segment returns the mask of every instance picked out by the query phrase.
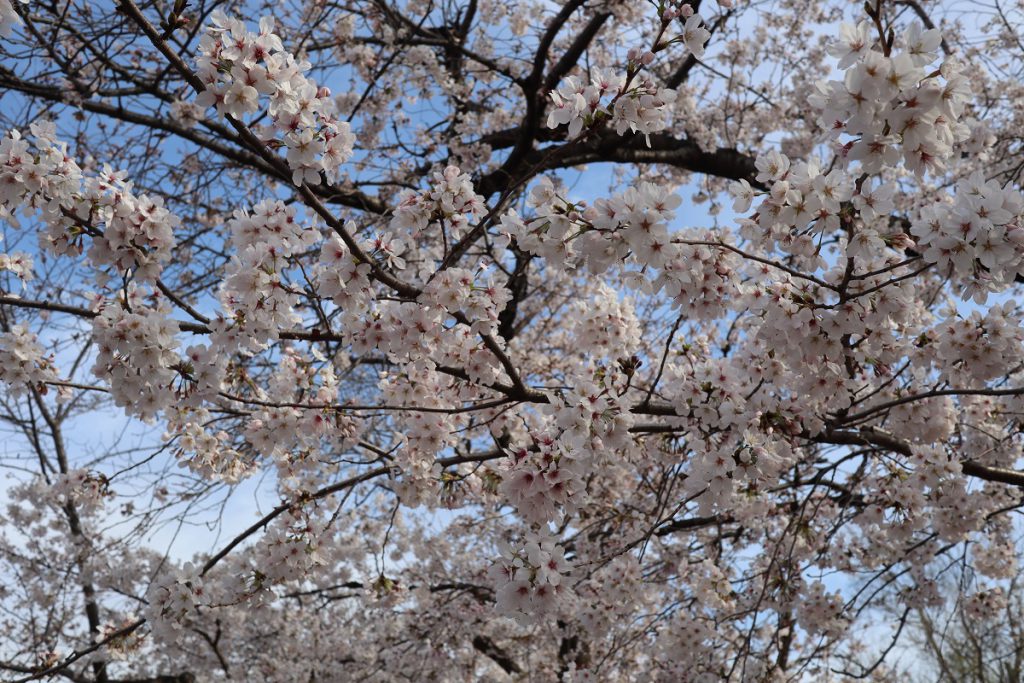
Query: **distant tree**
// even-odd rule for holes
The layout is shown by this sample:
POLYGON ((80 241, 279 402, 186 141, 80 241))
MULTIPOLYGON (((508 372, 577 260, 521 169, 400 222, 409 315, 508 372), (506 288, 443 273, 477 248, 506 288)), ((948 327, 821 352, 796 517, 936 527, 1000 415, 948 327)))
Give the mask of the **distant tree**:
POLYGON ((965 596, 952 584, 942 594, 949 597, 939 605, 915 608, 908 619, 905 644, 909 646, 905 658, 911 662, 909 675, 921 683, 1019 683, 1024 680, 1024 599, 1022 577, 1018 576, 1005 585, 965 596))

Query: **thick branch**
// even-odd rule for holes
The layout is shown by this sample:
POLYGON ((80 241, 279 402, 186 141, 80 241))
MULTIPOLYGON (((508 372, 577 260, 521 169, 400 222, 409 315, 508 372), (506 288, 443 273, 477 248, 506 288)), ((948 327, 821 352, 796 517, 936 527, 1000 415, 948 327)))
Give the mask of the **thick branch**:
POLYGON ((472 641, 473 647, 499 665, 505 672, 510 674, 521 673, 522 669, 518 665, 505 650, 501 648, 488 637, 483 635, 476 635, 472 641))
MULTIPOLYGON (((912 455, 912 449, 909 443, 881 430, 872 428, 865 428, 858 430, 828 430, 811 439, 816 442, 840 445, 874 445, 907 456, 912 455)), ((981 464, 974 461, 965 461, 961 463, 963 473, 969 476, 985 480, 1024 488, 1024 472, 981 464)))

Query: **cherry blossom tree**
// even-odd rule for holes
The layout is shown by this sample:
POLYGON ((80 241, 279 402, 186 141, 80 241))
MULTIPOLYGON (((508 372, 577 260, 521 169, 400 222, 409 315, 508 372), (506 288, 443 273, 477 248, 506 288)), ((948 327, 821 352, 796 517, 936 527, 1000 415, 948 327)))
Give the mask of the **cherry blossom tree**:
POLYGON ((1024 314, 1017 302, 1024 279, 1024 84, 1024 10, 1004 0, 704 0, 0 0, 0 401, 6 477, 0 531, 0 670, 5 681, 693 681, 901 680, 888 663, 910 614, 950 599, 944 577, 957 562, 976 579, 956 584, 956 600, 982 611, 1000 609, 998 583, 1017 573, 1013 513, 1023 506, 1024 314), (236 518, 239 491, 255 491, 257 517, 236 518))
MULTIPOLYGON (((1020 574, 984 593, 976 593, 966 600, 955 602, 961 593, 955 586, 946 591, 950 603, 916 608, 907 623, 911 638, 909 654, 915 665, 913 672, 908 672, 907 679, 915 681, 939 681, 944 683, 958 681, 975 681, 979 683, 1004 683, 1019 680, 1024 676, 1024 634, 1021 630, 1023 602, 1020 592, 1020 574)), ((970 572, 955 572, 947 581, 971 581, 970 572)))

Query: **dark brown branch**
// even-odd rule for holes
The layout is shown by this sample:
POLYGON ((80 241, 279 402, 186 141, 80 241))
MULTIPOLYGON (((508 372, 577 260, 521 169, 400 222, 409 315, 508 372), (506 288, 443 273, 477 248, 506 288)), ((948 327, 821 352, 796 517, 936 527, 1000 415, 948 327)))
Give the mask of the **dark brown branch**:
MULTIPOLYGON (((912 449, 909 443, 881 430, 872 428, 865 428, 858 430, 827 430, 810 440, 820 443, 839 445, 874 445, 907 456, 912 455, 912 449)), ((962 472, 969 476, 985 480, 1024 488, 1024 472, 981 464, 974 461, 962 461, 962 472)))
POLYGON ((565 76, 574 68, 582 55, 607 21, 612 15, 607 11, 593 16, 568 49, 550 71, 545 79, 540 95, 544 98, 549 91, 555 88, 561 80, 565 76))
POLYGON ((650 135, 650 147, 642 134, 619 136, 611 130, 602 135, 579 143, 568 143, 553 153, 548 150, 542 150, 546 157, 542 159, 540 151, 536 153, 536 163, 541 164, 541 171, 602 162, 649 164, 661 164, 708 175, 735 180, 746 179, 756 186, 761 185, 753 180, 756 173, 754 158, 731 148, 719 148, 713 151, 705 151, 694 141, 687 139, 679 139, 665 133, 658 133, 650 135))
POLYGON ((472 641, 473 647, 499 665, 506 673, 513 674, 517 674, 522 672, 522 670, 506 651, 493 642, 489 637, 482 635, 476 635, 472 641))
POLYGON ((699 517, 676 520, 671 520, 656 529, 654 534, 660 537, 681 531, 697 529, 716 524, 729 523, 733 520, 727 516, 713 515, 715 516, 699 517))

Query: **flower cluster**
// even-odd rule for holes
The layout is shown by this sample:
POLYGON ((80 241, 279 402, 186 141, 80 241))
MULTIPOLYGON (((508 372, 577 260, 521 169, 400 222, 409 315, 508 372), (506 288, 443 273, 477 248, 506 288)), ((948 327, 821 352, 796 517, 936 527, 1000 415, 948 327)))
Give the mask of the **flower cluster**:
POLYGON ((135 280, 155 280, 175 245, 174 232, 181 220, 164 207, 162 198, 133 194, 131 182, 125 180, 127 174, 104 167, 102 174, 87 179, 83 200, 90 202, 89 221, 103 226, 102 234, 95 235, 87 254, 90 260, 98 266, 110 266, 115 273, 132 272, 135 280))
POLYGON ((935 365, 951 377, 967 382, 981 382, 1005 375, 1019 364, 1024 344, 1024 331, 1021 327, 1022 315, 1013 302, 1006 302, 1000 305, 995 305, 984 312, 974 310, 966 317, 954 317, 944 322, 928 334, 929 338, 934 337, 936 341, 934 345, 935 365))
POLYGON ((0 214, 11 221, 18 209, 34 210, 41 206, 47 210, 46 217, 51 220, 59 220, 59 207, 51 207, 48 199, 57 198, 71 205, 71 200, 82 188, 83 173, 77 164, 68 156, 66 143, 55 141, 55 129, 51 123, 32 123, 30 131, 35 140, 35 149, 19 130, 10 130, 0 141, 0 214))
POLYGON ((682 199, 672 190, 644 182, 608 199, 597 199, 590 208, 582 202, 571 202, 559 196, 550 180, 543 177, 531 191, 529 202, 537 216, 526 220, 512 209, 501 218, 502 229, 510 239, 515 239, 520 249, 544 257, 551 266, 566 268, 584 263, 596 273, 602 273, 615 264, 633 264, 640 268, 623 273, 627 284, 647 293, 663 290, 683 312, 698 318, 713 317, 721 312, 723 302, 738 291, 734 279, 734 256, 725 249, 715 248, 719 238, 709 230, 683 230, 670 235, 669 226, 682 199))
POLYGON ((258 34, 248 31, 243 22, 215 11, 200 43, 200 54, 197 58, 197 75, 206 87, 195 102, 202 107, 216 106, 218 113, 240 119, 259 110, 262 95, 269 98, 269 112, 274 127, 266 134, 272 138, 280 133, 287 148, 287 161, 293 173, 292 180, 296 185, 321 183, 321 174, 332 184, 340 178, 340 166, 352 156, 354 140, 348 122, 337 119, 335 102, 326 88, 319 87, 304 74, 312 67, 307 61, 297 59, 284 49, 281 39, 273 32, 274 20, 266 16, 260 20, 258 34))
POLYGON ((896 54, 890 54, 891 44, 877 45, 880 39, 871 23, 863 20, 855 26, 843 25, 839 40, 830 46, 830 53, 839 59, 839 68, 845 70, 844 80, 820 83, 810 103, 821 111, 819 124, 840 147, 839 159, 845 163, 859 162, 862 173, 878 173, 882 167, 895 165, 902 155, 903 166, 919 175, 942 172, 955 144, 965 141, 971 136, 970 128, 960 120, 971 93, 961 66, 952 58, 945 60, 939 69, 928 74, 925 67, 935 61, 941 38, 938 29, 923 30, 919 24, 912 24, 902 35, 902 49, 896 54), (842 135, 853 136, 854 140, 840 141, 842 135))
POLYGON ((28 254, 24 252, 11 252, 7 253, 0 253, 0 271, 5 271, 10 272, 22 282, 26 282, 33 279, 34 275, 33 267, 34 263, 33 258, 28 254))
POLYGON ((735 594, 727 574, 717 565, 709 559, 705 559, 699 562, 680 568, 680 577, 685 579, 690 586, 696 599, 702 607, 714 609, 727 609, 733 607, 735 594))
POLYGON ((193 566, 187 563, 179 570, 171 573, 152 583, 147 594, 146 618, 154 637, 160 641, 167 643, 174 643, 184 636, 183 624, 189 618, 195 616, 205 601, 203 580, 193 566))
POLYGON ((535 525, 562 519, 564 515, 573 513, 587 501, 585 480, 588 472, 599 466, 613 466, 614 455, 630 444, 629 431, 634 419, 622 397, 629 376, 620 370, 600 368, 595 373, 597 381, 576 380, 572 389, 552 395, 545 410, 551 417, 548 431, 530 435, 531 445, 514 448, 503 472, 499 490, 525 520, 535 525))
POLYGON ((489 573, 497 585, 496 609, 502 615, 511 617, 524 624, 530 623, 539 615, 559 613, 571 604, 573 596, 572 590, 567 581, 571 566, 565 557, 565 551, 556 538, 545 531, 529 533, 521 543, 514 545, 503 545, 501 560, 490 568, 489 573))
POLYGON ((575 76, 565 78, 559 87, 549 94, 555 106, 548 115, 547 124, 550 129, 568 124, 568 137, 577 138, 583 130, 609 118, 620 136, 629 131, 639 133, 646 137, 667 127, 671 106, 677 98, 674 90, 658 86, 652 79, 642 75, 631 79, 600 69, 593 69, 587 84, 575 76))
POLYGON ((965 598, 964 611, 965 615, 973 620, 981 621, 998 620, 1006 618, 1005 611, 1010 598, 1001 586, 989 589, 980 590, 970 595, 965 598))
MULTIPOLYGON (((655 80, 642 72, 656 60, 655 52, 632 48, 627 53, 626 73, 622 76, 608 69, 593 68, 585 80, 575 76, 565 77, 557 89, 551 91, 550 97, 554 106, 548 114, 547 127, 554 128, 568 124, 567 134, 570 139, 577 138, 584 130, 610 120, 619 136, 628 132, 643 134, 650 147, 650 135, 665 129, 678 93, 674 89, 660 87, 655 80)), ((678 6, 665 8, 661 18, 663 31, 678 17, 684 18, 683 33, 652 48, 656 51, 675 43, 682 43, 698 60, 704 56, 704 46, 711 34, 703 25, 703 20, 688 3, 674 3, 678 6)))
MULTIPOLYGON (((87 255, 96 268, 108 267, 120 277, 130 272, 135 281, 155 280, 170 257, 175 244, 174 232, 181 220, 166 209, 162 198, 135 194, 124 172, 116 172, 106 165, 98 175, 85 177, 78 165, 68 156, 66 143, 55 141, 56 128, 52 123, 34 123, 30 128, 35 140, 35 151, 19 131, 12 131, 0 141, 0 210, 12 217, 19 208, 25 211, 41 210, 47 229, 40 237, 42 243, 55 254, 79 253, 83 235, 90 235, 92 242, 87 255)), ((99 271, 97 278, 102 285, 109 276, 99 271)))
POLYGON ((797 614, 797 621, 807 632, 813 635, 823 634, 831 638, 837 637, 845 628, 846 624, 841 615, 844 604, 841 594, 827 592, 824 584, 819 581, 813 581, 801 591, 797 614))
POLYGON ((434 352, 449 348, 449 336, 441 323, 445 313, 440 307, 429 307, 413 302, 399 302, 386 301, 371 315, 354 324, 353 337, 353 347, 357 353, 363 353, 377 348, 397 362, 408 362, 430 358, 434 352))
POLYGON ((186 392, 188 379, 181 374, 182 362, 175 350, 178 346, 176 323, 169 316, 169 310, 165 303, 158 301, 156 307, 147 305, 131 290, 126 301, 107 302, 94 319, 92 331, 97 350, 96 359, 92 371, 95 376, 109 382, 111 395, 116 405, 125 409, 126 413, 147 421, 154 419, 159 412, 173 403, 179 395, 186 392))
POLYGON ((511 454, 508 471, 503 472, 499 491, 515 507, 522 518, 531 523, 540 524, 559 519, 560 511, 567 508, 573 496, 584 489, 583 479, 585 471, 580 462, 565 453, 561 444, 551 436, 543 435, 535 438, 536 452, 526 448, 518 448, 511 454))
MULTIPOLYGON (((786 252, 807 258, 814 254, 817 235, 837 233, 841 225, 840 215, 844 204, 852 200, 860 210, 864 226, 858 229, 855 243, 848 246, 848 251, 860 248, 865 240, 873 240, 878 236, 875 223, 891 207, 892 186, 884 185, 874 188, 865 183, 855 198, 853 177, 842 169, 825 170, 817 160, 811 159, 805 162, 792 163, 788 156, 774 150, 756 157, 757 181, 768 187, 744 233, 745 237, 756 240, 765 246, 776 247, 786 252)), ((733 209, 741 213, 748 211, 757 194, 745 179, 730 184, 730 192, 735 199, 733 209)))
MULTIPOLYGON (((172 407, 166 410, 168 425, 166 439, 174 439, 174 453, 179 459, 180 464, 208 480, 219 480, 229 484, 234 484, 253 472, 255 468, 235 449, 231 447, 232 437, 224 430, 213 432, 204 427, 211 419, 209 411, 202 409, 191 409, 183 406, 176 409, 172 407)), ((191 355, 191 347, 185 355, 191 355)))
POLYGON ((628 357, 633 350, 640 347, 641 331, 633 300, 628 297, 622 297, 612 288, 602 283, 596 289, 592 297, 581 297, 571 308, 573 348, 590 359, 609 359, 616 360, 628 357))
MULTIPOLYGON (((714 230, 700 229, 682 230, 674 239, 662 268, 652 283, 653 291, 661 291, 672 300, 672 305, 688 318, 704 320, 711 319, 721 314, 730 300, 734 300, 741 290, 736 282, 737 268, 737 258, 729 251, 716 245, 720 237, 714 230)), ((646 283, 640 279, 640 286, 646 288, 646 283)))
POLYGON ((979 303, 983 303, 988 293, 1001 290, 1012 284, 1018 275, 1024 275, 1024 194, 1009 185, 1004 187, 994 180, 986 180, 980 171, 958 181, 951 201, 937 201, 922 208, 910 231, 917 239, 925 260, 938 265, 942 272, 950 273, 967 282, 967 288, 979 303))
POLYGON ((602 107, 601 101, 605 96, 618 94, 619 90, 624 82, 624 77, 599 70, 590 73, 590 83, 584 84, 579 78, 570 76, 564 79, 558 88, 549 94, 554 105, 547 118, 547 127, 554 128, 568 124, 568 137, 577 138, 585 127, 593 124, 599 112, 608 115, 607 110, 602 107))
POLYGON ((668 126, 671 107, 675 102, 677 94, 673 89, 659 87, 650 77, 641 76, 613 102, 611 121, 618 135, 623 135, 628 131, 643 135, 650 146, 650 135, 663 130, 668 126))
POLYGON ((266 384, 265 391, 261 386, 254 398, 271 405, 253 412, 245 428, 245 438, 258 453, 275 461, 282 486, 289 489, 300 489, 305 486, 316 487, 315 472, 310 470, 317 465, 316 460, 304 457, 327 446, 339 452, 351 446, 356 435, 356 423, 346 415, 324 408, 301 408, 293 405, 303 398, 314 405, 331 405, 339 393, 339 380, 330 363, 319 368, 293 349, 286 349, 266 384))
POLYGON ((659 631, 657 644, 659 659, 667 674, 676 676, 676 680, 698 683, 717 681, 721 678, 703 671, 702 660, 710 649, 707 644, 715 638, 715 633, 705 621, 695 618, 681 611, 672 620, 667 627, 659 631))
POLYGON ((237 250, 227 267, 220 295, 221 304, 233 325, 227 326, 222 320, 218 326, 218 339, 223 347, 233 349, 241 347, 256 350, 269 340, 276 339, 279 331, 289 329, 302 320, 293 310, 298 302, 298 290, 287 281, 286 272, 292 257, 312 247, 320 238, 318 231, 303 228, 297 221, 295 209, 279 201, 267 200, 256 205, 251 212, 237 210, 227 225, 232 235, 231 244, 237 250))
MULTIPOLYGON (((347 320, 358 320, 361 313, 368 309, 373 298, 370 276, 371 264, 358 259, 337 235, 333 235, 322 244, 315 275, 315 279, 320 295, 329 299, 343 311, 347 320)), ((344 227, 351 233, 355 227, 353 223, 349 223, 344 227)))
POLYGON ((594 382, 577 378, 572 387, 553 396, 547 409, 552 416, 556 427, 560 430, 559 440, 565 447, 582 451, 577 457, 605 455, 610 456, 613 451, 624 447, 629 441, 629 429, 632 425, 634 417, 629 410, 629 401, 624 396, 624 386, 628 381, 628 376, 623 372, 611 369, 599 373, 594 382))
MULTIPOLYGON (((47 393, 47 383, 59 381, 59 375, 51 357, 46 356, 35 335, 22 325, 13 325, 10 330, 0 336, 0 382, 5 383, 10 398, 16 398, 25 394, 30 387, 41 393, 47 393)), ((66 388, 60 388, 61 396, 67 395, 66 388)))
POLYGON ((462 312, 470 322, 472 331, 481 334, 496 334, 498 316, 512 296, 506 287, 495 284, 492 277, 478 283, 472 272, 461 268, 451 268, 439 272, 425 285, 419 298, 420 302, 433 307, 439 307, 453 314, 462 312))
MULTIPOLYGON (((449 503, 454 501, 454 486, 460 479, 459 475, 446 472, 436 462, 436 455, 455 444, 456 421, 449 415, 411 411, 407 420, 407 431, 400 440, 394 458, 395 490, 402 503, 411 507, 426 505, 433 506, 440 502, 449 503)), ((442 403, 431 403, 431 407, 438 405, 451 405, 447 400, 442 403)))
POLYGON ((991 534, 988 543, 983 544, 977 543, 972 544, 972 556, 973 564, 979 573, 990 578, 1005 579, 1011 578, 1017 574, 1019 570, 1018 558, 1015 546, 1010 534, 991 534))
POLYGON ((390 225, 390 229, 408 234, 415 239, 426 230, 438 228, 446 233, 449 239, 458 239, 466 233, 472 216, 482 217, 486 206, 484 199, 475 191, 470 175, 449 164, 444 170, 435 171, 431 177, 431 188, 423 192, 418 192, 408 189, 401 191, 390 225))
POLYGON ((543 177, 532 189, 528 204, 535 212, 535 218, 525 220, 512 210, 502 217, 502 226, 508 236, 516 239, 519 248, 553 262, 571 266, 583 259, 595 273, 602 273, 613 264, 631 258, 640 265, 661 268, 672 258, 674 248, 667 228, 682 200, 671 190, 648 183, 642 183, 608 199, 598 199, 591 208, 582 202, 571 202, 559 195, 550 179, 543 177))
POLYGON ((56 505, 60 506, 73 505, 79 509, 94 510, 101 507, 106 499, 110 494, 108 487, 109 482, 105 476, 85 469, 75 469, 56 475, 52 482, 49 493, 56 505))
POLYGON ((299 525, 299 528, 286 528, 279 526, 272 528, 261 538, 257 552, 260 556, 258 582, 280 583, 297 580, 305 576, 312 568, 325 562, 319 551, 319 542, 308 525, 299 525))

